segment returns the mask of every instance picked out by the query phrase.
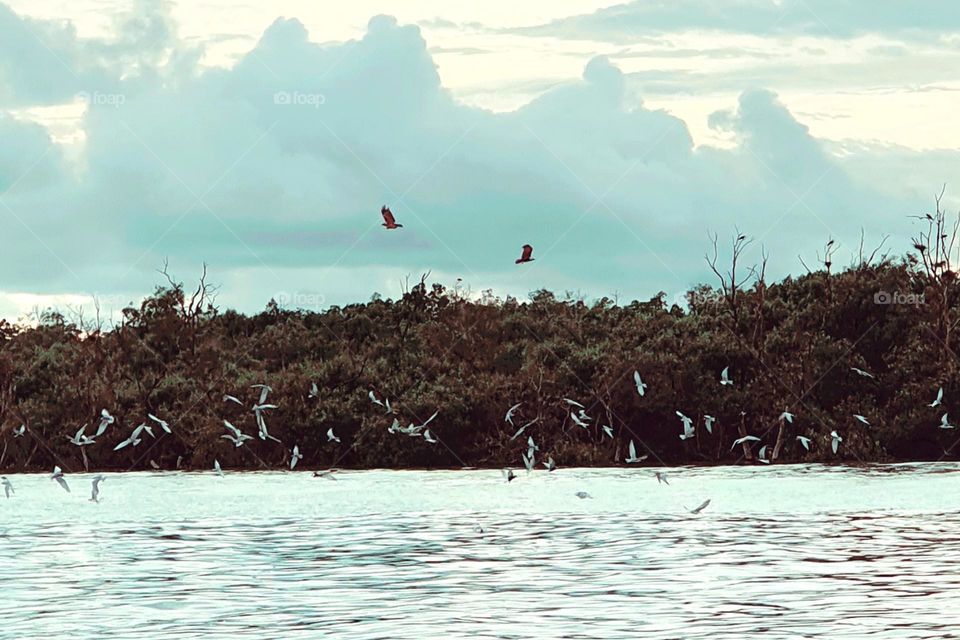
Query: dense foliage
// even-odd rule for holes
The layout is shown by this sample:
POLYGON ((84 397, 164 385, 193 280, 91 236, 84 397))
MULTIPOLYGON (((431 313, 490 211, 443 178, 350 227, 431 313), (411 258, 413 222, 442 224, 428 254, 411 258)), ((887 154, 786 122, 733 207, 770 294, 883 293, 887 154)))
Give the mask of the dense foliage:
MULTIPOLYGON (((838 274, 831 271, 829 244, 820 270, 774 284, 765 283, 762 266, 737 276, 735 269, 716 269, 722 285, 690 291, 686 305, 668 304, 664 296, 620 306, 605 298, 592 304, 539 291, 527 302, 470 296, 422 281, 396 302, 378 299, 318 313, 282 309, 274 303, 253 317, 215 309, 209 286, 187 290, 172 279, 110 329, 100 330, 51 310, 31 325, 0 324, 0 469, 147 469, 151 466, 209 469, 216 458, 224 468, 281 467, 298 444, 304 467, 401 467, 518 466, 529 434, 539 446, 538 462, 552 456, 560 466, 622 464, 631 438, 650 463, 729 463, 752 460, 763 443, 776 452, 773 461, 933 459, 949 456, 960 431, 940 428, 942 413, 960 423, 960 382, 957 357, 958 290, 953 273, 920 242, 917 253, 902 260, 863 259, 838 274), (283 444, 255 437, 240 448, 223 438, 225 419, 256 437, 253 412, 258 383, 270 384, 268 428, 283 444), (151 413, 169 421, 173 432, 115 452, 113 448, 151 413), (95 444, 79 447, 68 440, 83 423, 91 436, 105 407, 118 419, 95 444), (430 429, 440 443, 387 431, 396 416, 402 425, 421 422, 438 410, 430 429), (593 419, 587 429, 572 424, 567 397, 580 401, 593 419), (509 406, 521 402, 514 423, 537 421, 518 439, 503 418, 509 406), (677 410, 695 419, 697 437, 683 441, 677 410), (750 448, 730 448, 734 439, 748 433, 763 438, 750 448), (368 399, 370 391, 391 401, 394 416, 368 399), (635 369, 649 386, 641 398, 633 382, 635 369), (844 439, 836 455, 829 448, 833 429, 844 439), (721 387, 718 376, 727 366, 735 384, 721 387), (703 428, 704 413, 718 418, 711 435, 703 428), (796 415, 792 425, 777 419, 785 409, 796 415), (944 390, 942 406, 929 407, 940 387, 944 390), (811 437, 810 451, 801 447, 796 435, 811 437), (240 397, 244 406, 222 400, 225 393, 240 397), (320 388, 318 398, 308 397, 312 382, 320 388), (330 427, 343 442, 327 441, 330 427), (614 438, 605 437, 602 425, 612 426, 614 438)), ((744 240, 734 240, 734 266, 744 240)))

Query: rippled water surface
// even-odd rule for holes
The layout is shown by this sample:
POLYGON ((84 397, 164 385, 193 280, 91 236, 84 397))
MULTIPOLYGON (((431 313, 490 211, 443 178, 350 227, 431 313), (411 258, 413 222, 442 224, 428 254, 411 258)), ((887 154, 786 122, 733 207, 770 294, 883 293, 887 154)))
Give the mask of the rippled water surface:
POLYGON ((335 482, 308 473, 187 474, 107 474, 99 504, 89 502, 90 475, 67 475, 73 494, 66 493, 45 475, 9 475, 17 495, 0 503, 0 638, 273 638, 745 638, 759 633, 765 638, 960 638, 960 466, 939 464, 872 467, 865 469, 810 466, 759 468, 670 469, 668 485, 658 484, 650 469, 541 471, 505 484, 498 471, 340 472, 335 482), (698 516, 686 512, 709 497, 711 504, 698 516))

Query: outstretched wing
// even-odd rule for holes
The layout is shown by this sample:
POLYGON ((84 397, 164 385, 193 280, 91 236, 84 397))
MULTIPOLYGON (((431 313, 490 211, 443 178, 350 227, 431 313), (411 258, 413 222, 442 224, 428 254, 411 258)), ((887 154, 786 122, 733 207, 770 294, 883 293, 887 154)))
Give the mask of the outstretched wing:
POLYGON ((522 248, 522 254, 521 259, 525 261, 530 259, 532 255, 533 248, 530 244, 525 244, 522 248))
POLYGON ((391 211, 387 206, 383 206, 381 210, 382 215, 386 224, 391 226, 396 224, 395 218, 391 211))

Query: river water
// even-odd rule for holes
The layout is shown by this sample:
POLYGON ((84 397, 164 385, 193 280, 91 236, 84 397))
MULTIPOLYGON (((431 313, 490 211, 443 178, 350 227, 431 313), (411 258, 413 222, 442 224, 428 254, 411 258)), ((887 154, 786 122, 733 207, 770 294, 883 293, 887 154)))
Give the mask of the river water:
POLYGON ((338 472, 334 482, 309 473, 106 473, 99 504, 90 502, 90 475, 68 474, 69 495, 45 475, 8 475, 17 494, 5 501, 0 493, 0 638, 368 638, 398 639, 467 638, 748 638, 960 638, 960 465, 919 464, 862 468, 811 466, 684 468, 667 470, 669 484, 659 484, 650 468, 541 470, 506 483, 498 470, 338 472), (697 516, 686 511, 708 499, 712 502, 697 516))

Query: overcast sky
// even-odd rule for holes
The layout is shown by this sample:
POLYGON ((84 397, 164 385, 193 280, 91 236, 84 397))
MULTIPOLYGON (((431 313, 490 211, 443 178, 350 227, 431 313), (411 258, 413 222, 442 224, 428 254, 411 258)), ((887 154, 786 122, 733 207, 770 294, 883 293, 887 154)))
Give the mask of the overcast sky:
POLYGON ((0 316, 13 320, 35 306, 100 303, 110 312, 149 293, 166 258, 176 276, 190 280, 207 261, 223 306, 256 312, 273 296, 289 306, 318 307, 399 295, 401 279, 431 270, 431 280, 524 297, 537 288, 643 300, 662 290, 674 297, 698 282, 712 282, 703 259, 711 230, 727 238, 737 228, 757 239, 749 261, 767 247, 773 277, 802 272, 798 254, 811 262, 828 237, 840 244, 837 262, 848 261, 864 230, 868 246, 888 235, 892 252, 903 253, 914 230, 909 215, 929 209, 944 182, 950 207, 957 207, 960 134, 956 119, 960 86, 960 14, 948 0, 872 3, 849 0, 689 0, 617 3, 586 0, 455 2, 444 0, 237 3, 216 1, 10 0, 0 9, 0 316), (404 229, 389 232, 380 226, 379 208, 390 204, 404 229), (523 243, 533 244, 535 263, 513 264, 523 243))

